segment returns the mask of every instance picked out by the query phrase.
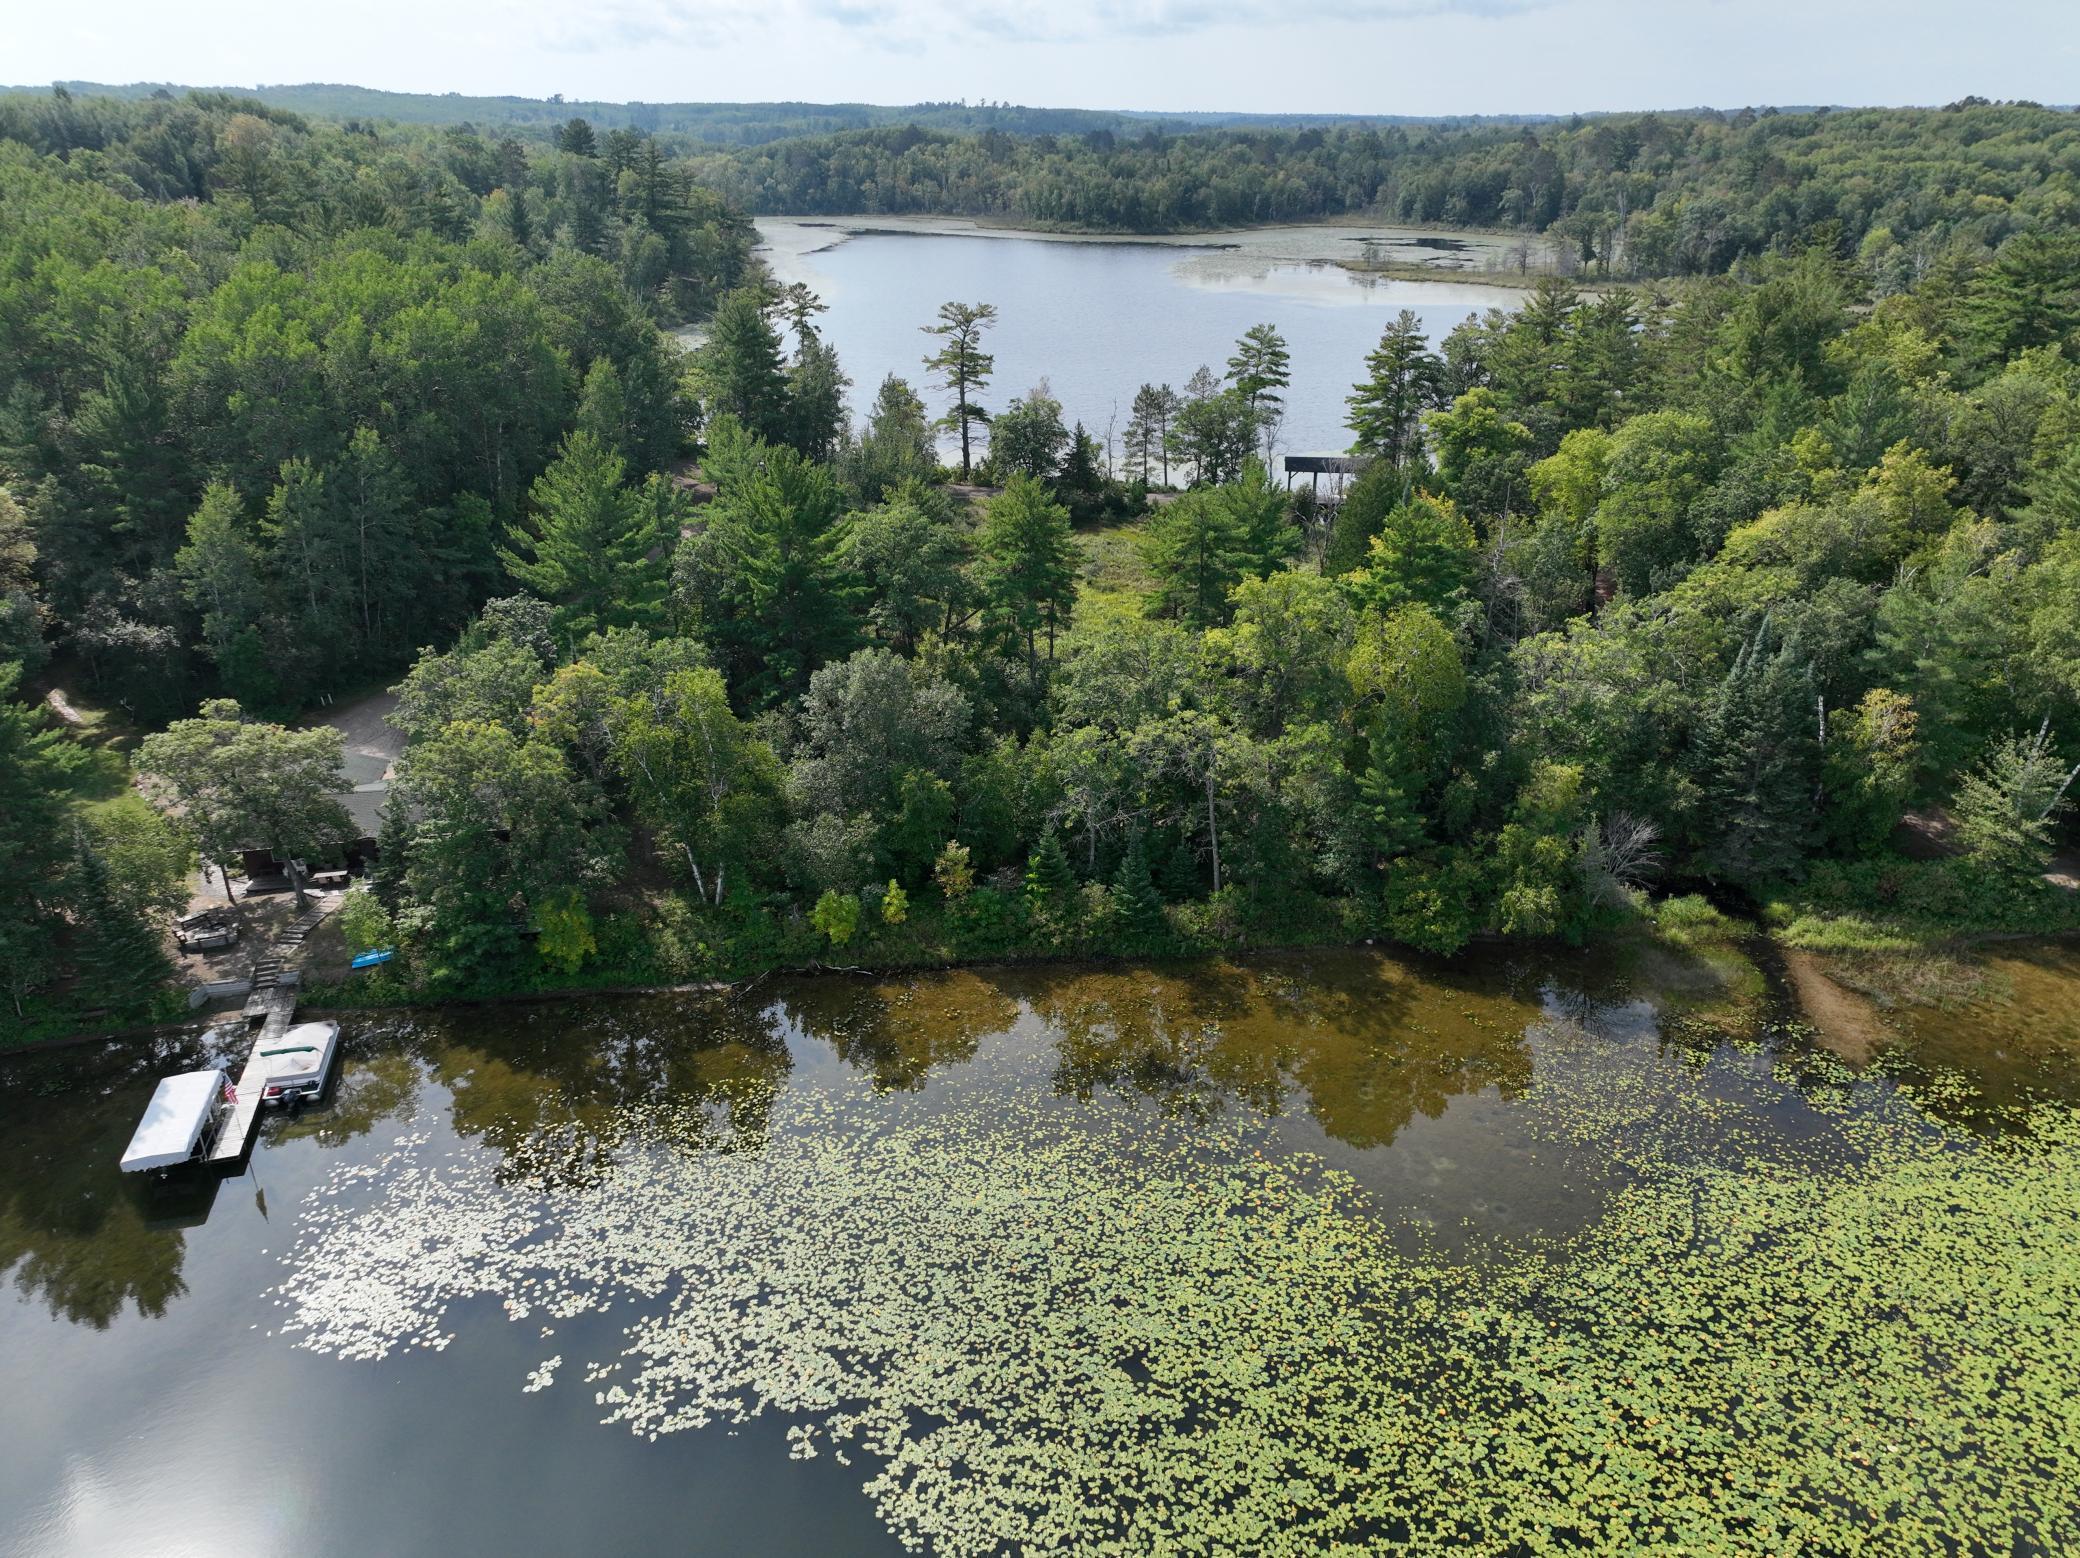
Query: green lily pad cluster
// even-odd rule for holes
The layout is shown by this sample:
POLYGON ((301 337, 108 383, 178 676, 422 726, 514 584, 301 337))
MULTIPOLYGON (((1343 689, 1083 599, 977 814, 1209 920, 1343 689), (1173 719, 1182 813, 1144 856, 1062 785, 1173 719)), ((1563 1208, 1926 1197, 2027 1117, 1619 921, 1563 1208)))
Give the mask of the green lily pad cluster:
MULTIPOLYGON (((605 1421, 649 1437, 783 1412, 791 1455, 857 1465, 879 1516, 907 1545, 936 1552, 1612 1552, 2063 1551, 2080 1544, 2080 1116, 2046 1105, 2009 1135, 1964 1134, 1887 1088, 1789 1072, 1762 1050, 1658 1063, 1696 1072, 1686 1095, 1593 1060, 1593 1039, 1558 1024, 1531 1036, 1541 1066, 1523 1106, 1534 1130, 1571 1143, 1607 1139, 1625 1172, 1586 1236, 1472 1262, 1408 1253, 1349 1178, 1279 1148, 1267 1122, 1238 1112, 1211 1120, 1055 1097, 1015 1076, 980 1080, 951 1100, 781 1090, 758 1140, 735 1149, 661 1105, 629 1109, 612 1159, 585 1176, 517 1177, 497 1154, 405 1136, 377 1163, 342 1170, 314 1196, 278 1294, 299 1344, 354 1359, 451 1342, 451 1305, 489 1296, 514 1320, 634 1311, 620 1353, 581 1364, 605 1421), (1787 1150, 1773 1150, 1767 1097, 1820 1101, 1787 1150)), ((516 1386, 553 1389, 561 1354, 516 1386)))

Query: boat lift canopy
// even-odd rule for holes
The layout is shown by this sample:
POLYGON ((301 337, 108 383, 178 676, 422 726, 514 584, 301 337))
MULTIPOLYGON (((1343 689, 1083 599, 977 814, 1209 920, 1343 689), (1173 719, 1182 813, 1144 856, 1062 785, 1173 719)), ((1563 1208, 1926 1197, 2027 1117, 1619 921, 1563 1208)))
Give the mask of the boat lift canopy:
POLYGON ((175 1166, 190 1160, 226 1085, 223 1071, 212 1069, 185 1073, 161 1079, 121 1161, 122 1170, 134 1172, 175 1166))

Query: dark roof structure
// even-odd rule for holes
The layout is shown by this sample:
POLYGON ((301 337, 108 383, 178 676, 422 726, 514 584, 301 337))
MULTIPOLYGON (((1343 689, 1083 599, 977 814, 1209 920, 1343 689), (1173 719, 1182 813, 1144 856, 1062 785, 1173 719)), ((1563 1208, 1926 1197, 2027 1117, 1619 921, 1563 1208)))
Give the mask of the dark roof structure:
POLYGON ((1288 476, 1299 474, 1359 474, 1371 463, 1368 457, 1343 454, 1290 454, 1283 457, 1283 469, 1288 476))

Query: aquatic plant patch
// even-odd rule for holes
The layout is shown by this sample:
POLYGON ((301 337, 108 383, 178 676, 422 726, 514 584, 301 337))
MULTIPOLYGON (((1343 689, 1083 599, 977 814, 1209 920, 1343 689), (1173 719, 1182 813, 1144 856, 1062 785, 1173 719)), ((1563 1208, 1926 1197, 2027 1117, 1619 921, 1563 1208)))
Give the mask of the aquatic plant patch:
POLYGON ((1684 1160, 1682 1131, 1721 1132, 1724 1111, 1650 1110, 1592 1069, 1554 1065, 1530 1113, 1543 1130, 1628 1138, 1636 1177, 1586 1238, 1535 1255, 1460 1265, 1398 1253, 1357 1188, 1312 1160, 1278 1153, 1260 1120, 1197 1120, 1037 1096, 1011 1079, 963 1090, 952 1102, 778 1091, 760 1141, 718 1151, 711 1126, 663 1107, 632 1110, 612 1162, 583 1177, 515 1173, 499 1153, 405 1136, 378 1162, 342 1170, 312 1198, 278 1292, 299 1345, 360 1360, 453 1341, 450 1306, 485 1295, 536 1326, 599 1311, 634 1312, 619 1355, 565 1361, 559 1337, 515 1390, 591 1390, 604 1420, 648 1437, 784 1412, 793 1454, 855 1464, 881 1519, 909 1545, 943 1553, 1443 1550, 1696 1552, 2069 1550, 2080 1532, 2080 1119, 2050 1109, 2004 1140, 1951 1133, 1882 1088, 1826 1119, 1832 1167, 1804 1153, 1684 1160))

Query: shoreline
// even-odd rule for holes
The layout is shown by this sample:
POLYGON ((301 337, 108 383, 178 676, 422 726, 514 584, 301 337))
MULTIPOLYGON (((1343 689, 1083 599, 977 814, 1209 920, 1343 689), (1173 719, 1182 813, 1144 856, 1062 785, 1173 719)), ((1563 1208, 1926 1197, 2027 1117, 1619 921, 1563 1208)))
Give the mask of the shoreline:
MULTIPOLYGON (((763 215, 753 218, 759 241, 755 252, 783 283, 814 278, 814 257, 864 237, 944 237, 1177 250, 1179 266, 1200 272, 1261 271, 1283 266, 1332 265, 1354 277, 1430 282, 1519 291, 1536 284, 1548 270, 1520 273, 1513 267, 1485 263, 1526 242, 1526 235, 1480 230, 1414 226, 1360 218, 1153 233, 1111 232, 1023 225, 996 218, 865 214, 763 215), (1366 256, 1366 243, 1410 256, 1434 252, 1440 259, 1366 256)), ((1549 240, 1534 235, 1528 242, 1547 255, 1553 252, 1549 240)))
MULTIPOLYGON (((330 1017, 415 1008, 435 1010, 573 1001, 587 998, 740 994, 770 978, 852 977, 879 980, 959 971, 1075 964, 1110 967, 1200 963, 1311 952, 1367 952, 1453 965, 1469 953, 1512 946, 1565 945, 1514 941, 1494 933, 1481 933, 1455 954, 1431 954, 1385 937, 1311 939, 1130 955, 1075 949, 842 964, 819 959, 781 963, 731 979, 630 981, 446 994, 414 989, 352 1000, 346 981, 312 980, 309 988, 323 994, 301 1010, 312 1017, 330 1017)), ((1804 995, 1808 984, 1828 986, 1822 1005, 1855 1016, 1855 1047, 1866 1050, 1874 1036, 1866 1024, 1885 1009, 1864 990, 1837 977, 1853 957, 1803 948, 1757 919, 1726 917, 1724 937, 1698 941, 1660 929, 1651 918, 1593 938, 1567 951, 1696 955, 1702 946, 1726 944, 1761 947, 1778 967, 1771 971, 1819 1034, 1827 1035, 1828 1025, 1804 995)), ((198 1009, 181 1019, 47 1037, 0 1046, 0 1069, 11 1058, 179 1033, 223 1022, 231 1013, 198 1009)), ((1927 939, 1924 955, 1953 955, 1992 947, 2030 943, 2052 946, 2080 946, 2080 932, 1955 931, 1927 939)))

